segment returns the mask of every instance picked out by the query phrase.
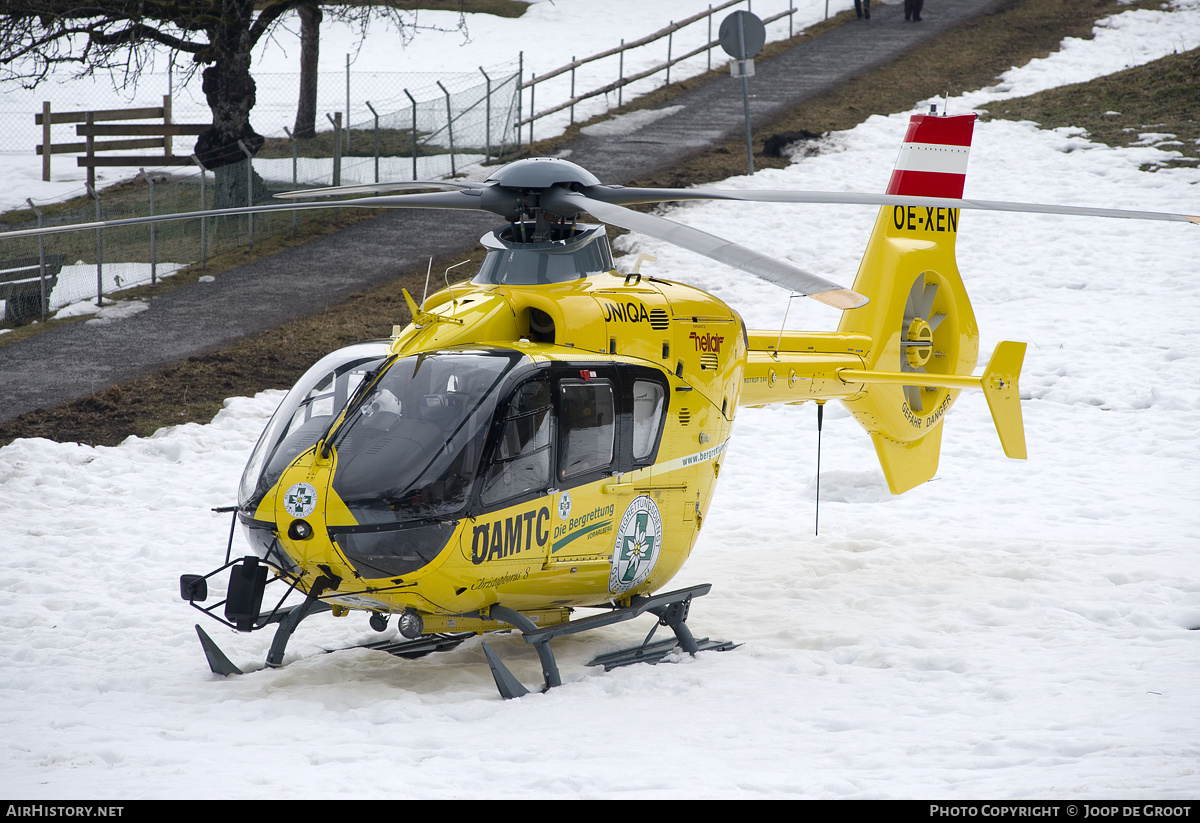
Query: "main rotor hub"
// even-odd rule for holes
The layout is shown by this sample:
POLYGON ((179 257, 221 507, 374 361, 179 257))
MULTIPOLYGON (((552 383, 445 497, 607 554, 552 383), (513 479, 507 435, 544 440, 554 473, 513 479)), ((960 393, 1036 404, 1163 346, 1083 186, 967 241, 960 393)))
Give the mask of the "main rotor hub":
POLYGON ((584 168, 567 160, 549 157, 523 159, 506 165, 494 173, 486 182, 493 182, 508 188, 528 190, 544 190, 556 185, 563 185, 569 187, 573 184, 584 186, 597 186, 601 184, 600 180, 584 168))

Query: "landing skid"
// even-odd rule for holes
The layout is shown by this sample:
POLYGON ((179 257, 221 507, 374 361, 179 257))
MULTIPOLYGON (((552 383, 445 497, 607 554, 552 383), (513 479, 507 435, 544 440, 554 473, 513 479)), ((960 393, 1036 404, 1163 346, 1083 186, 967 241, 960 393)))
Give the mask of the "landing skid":
MULTIPOLYGON (((451 650, 475 635, 472 631, 466 633, 425 635, 412 640, 392 641, 383 641, 336 649, 327 650, 328 653, 359 648, 385 652, 394 656, 409 659, 416 659, 435 652, 451 650)), ((246 673, 231 662, 206 632, 197 624, 196 628, 201 644, 213 673, 225 676, 246 673)), ((258 668, 249 671, 257 671, 267 668, 281 668, 283 663, 273 665, 269 662, 258 668)), ((277 644, 273 642, 273 651, 277 644)))
MULTIPOLYGON (((308 594, 304 602, 285 610, 279 610, 259 617, 255 624, 261 626, 277 621, 278 626, 263 668, 282 668, 287 644, 302 620, 311 615, 333 610, 331 605, 318 599, 327 586, 326 578, 320 578, 308 594)), ((348 648, 364 648, 387 652, 392 655, 409 659, 418 658, 437 651, 446 651, 454 648, 475 633, 468 633, 424 635, 410 640, 376 642, 348 648)), ((207 633, 197 624, 196 629, 211 670, 216 674, 225 676, 245 673, 231 662, 207 633)))
MULTIPOLYGON (((638 663, 656 664, 671 654, 683 650, 676 639, 667 639, 650 644, 644 643, 640 646, 600 655, 588 662, 586 666, 603 666, 606 672, 621 667, 638 663)), ((729 641, 713 641, 706 638, 695 641, 699 651, 728 651, 740 645, 729 641)))
MULTIPOLYGON (((705 584, 672 592, 631 598, 630 604, 596 616, 540 627, 527 616, 509 608, 497 605, 476 616, 514 626, 538 652, 546 690, 562 684, 550 641, 556 638, 604 627, 650 613, 659 619, 640 646, 600 655, 586 665, 604 667, 606 671, 635 663, 657 663, 678 650, 693 655, 701 651, 713 650, 724 651, 738 647, 734 642, 694 638, 686 623, 692 599, 708 593, 712 585, 705 584), (650 642, 659 626, 671 627, 675 639, 650 642)), ((256 625, 278 624, 265 664, 257 669, 282 667, 287 644, 302 620, 310 615, 331 610, 331 605, 318 599, 325 586, 316 584, 303 603, 288 609, 279 609, 254 621, 256 625)), ((476 632, 423 635, 411 640, 380 641, 347 648, 367 648, 409 659, 455 648, 476 632)), ((482 647, 500 694, 506 699, 522 696, 530 692, 508 669, 485 641, 482 647)), ((224 676, 247 673, 231 662, 207 633, 197 623, 196 630, 212 673, 224 676)))
MULTIPOLYGON (((696 640, 686 624, 692 598, 708 594, 712 584, 703 584, 682 590, 645 597, 635 596, 627 607, 616 608, 605 614, 541 628, 519 613, 502 606, 491 606, 486 617, 507 623, 521 631, 523 639, 537 650, 541 663, 546 690, 562 684, 554 656, 549 644, 552 639, 595 629, 632 619, 648 611, 659 619, 641 646, 599 656, 586 665, 603 665, 605 670, 640 662, 656 663, 678 649, 692 655, 705 650, 729 650, 739 645, 728 641, 696 640), (671 627, 676 639, 649 643, 659 625, 671 627)), ((484 651, 500 694, 506 699, 524 696, 530 692, 507 668, 490 647, 483 643, 484 651)))

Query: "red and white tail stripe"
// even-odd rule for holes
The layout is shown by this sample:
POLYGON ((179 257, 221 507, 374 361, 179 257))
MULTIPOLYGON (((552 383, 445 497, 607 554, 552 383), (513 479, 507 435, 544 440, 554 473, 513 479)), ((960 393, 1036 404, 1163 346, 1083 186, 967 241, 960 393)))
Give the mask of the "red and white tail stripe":
POLYGON ((902 147, 887 189, 887 194, 953 198, 961 198, 964 190, 966 172, 975 114, 953 116, 913 115, 902 147))

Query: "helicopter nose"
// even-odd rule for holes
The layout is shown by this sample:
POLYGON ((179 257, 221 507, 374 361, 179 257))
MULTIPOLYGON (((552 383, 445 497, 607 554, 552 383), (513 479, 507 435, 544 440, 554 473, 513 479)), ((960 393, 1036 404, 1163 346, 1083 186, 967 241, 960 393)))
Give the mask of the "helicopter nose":
POLYGON ((277 499, 277 524, 282 548, 301 567, 320 550, 318 536, 324 533, 326 500, 329 485, 319 475, 314 477, 307 471, 288 477, 294 469, 289 469, 280 485, 280 493, 277 499))

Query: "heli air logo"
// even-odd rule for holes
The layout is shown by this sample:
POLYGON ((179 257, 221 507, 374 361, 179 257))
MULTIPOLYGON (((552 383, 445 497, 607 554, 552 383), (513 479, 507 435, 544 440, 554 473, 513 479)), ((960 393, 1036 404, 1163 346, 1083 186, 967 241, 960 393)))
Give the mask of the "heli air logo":
POLYGON ((695 341, 695 350, 700 352, 711 353, 719 353, 725 337, 712 334, 698 334, 692 331, 689 337, 695 341))
POLYGON ((661 552, 662 530, 661 516, 653 499, 646 495, 640 495, 627 507, 616 536, 610 572, 609 589, 612 594, 621 594, 637 587, 649 576, 661 552))
POLYGON ((558 506, 558 513, 561 521, 566 521, 569 519, 572 507, 572 500, 569 492, 564 491, 560 496, 558 506))
POLYGON ((318 497, 315 487, 311 484, 302 482, 292 485, 284 495, 284 504, 288 513, 294 517, 307 517, 315 511, 318 497))

